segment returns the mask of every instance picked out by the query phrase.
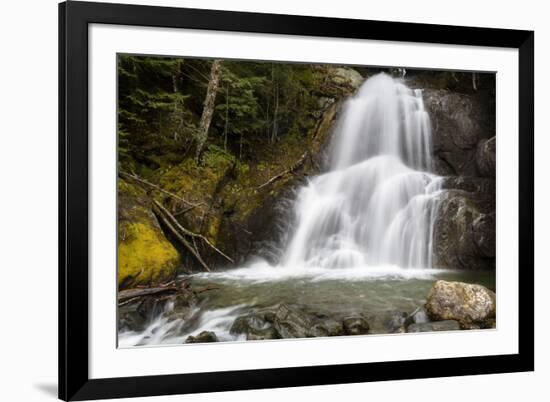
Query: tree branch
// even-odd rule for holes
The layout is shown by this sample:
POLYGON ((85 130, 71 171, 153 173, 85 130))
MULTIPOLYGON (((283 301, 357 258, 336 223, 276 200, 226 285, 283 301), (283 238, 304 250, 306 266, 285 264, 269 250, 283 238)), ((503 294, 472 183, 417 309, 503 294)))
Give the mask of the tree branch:
POLYGON ((152 183, 134 174, 132 174, 119 170, 119 176, 125 178, 129 178, 138 182, 144 184, 157 190, 178 200, 182 202, 191 207, 184 212, 187 212, 192 209, 202 205, 207 205, 203 202, 196 204, 192 203, 173 193, 163 189, 159 186, 152 183))
MULTIPOLYGON (((161 206, 162 209, 157 208, 160 204, 156 201, 153 201, 156 207, 156 211, 155 211, 157 216, 177 239, 196 259, 206 271, 210 272, 210 268, 204 261, 200 255, 195 249, 181 234, 165 215, 164 213, 165 209, 161 206)), ((172 217, 174 220, 176 219, 172 217)))
POLYGON ((308 155, 308 151, 306 151, 300 158, 300 159, 289 168, 282 172, 274 176, 266 182, 256 188, 256 189, 260 189, 267 186, 280 179, 286 175, 292 173, 301 167, 304 163, 308 155))
POLYGON ((154 205, 168 218, 173 226, 174 226, 182 233, 193 238, 197 238, 201 240, 205 243, 211 248, 230 262, 234 263, 234 260, 228 256, 216 247, 204 236, 200 234, 191 231, 182 226, 170 212, 156 200, 153 200, 154 205))

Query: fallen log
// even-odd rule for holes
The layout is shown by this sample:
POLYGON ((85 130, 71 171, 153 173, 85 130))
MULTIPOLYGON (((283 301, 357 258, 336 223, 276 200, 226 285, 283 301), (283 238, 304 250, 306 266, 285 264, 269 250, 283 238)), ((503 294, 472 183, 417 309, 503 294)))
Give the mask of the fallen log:
POLYGON ((178 291, 178 288, 175 286, 160 286, 162 287, 146 288, 136 288, 121 290, 118 293, 118 301, 119 305, 131 299, 147 296, 156 295, 164 293, 174 293, 178 291))
POLYGON ((308 151, 306 151, 299 159, 296 163, 294 163, 291 167, 280 173, 274 176, 266 182, 256 188, 256 189, 260 189, 269 185, 285 176, 285 175, 293 173, 303 165, 308 155, 308 151))
POLYGON ((219 290, 220 288, 219 286, 213 285, 206 285, 205 287, 194 290, 192 291, 196 294, 200 294, 207 291, 215 290, 219 290))

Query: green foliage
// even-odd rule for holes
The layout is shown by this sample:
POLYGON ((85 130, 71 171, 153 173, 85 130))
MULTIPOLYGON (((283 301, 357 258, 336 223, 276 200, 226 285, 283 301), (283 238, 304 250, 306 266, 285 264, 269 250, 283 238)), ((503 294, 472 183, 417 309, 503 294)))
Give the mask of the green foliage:
POLYGON ((133 160, 150 167, 158 167, 151 157, 156 154, 180 147, 185 143, 185 139, 193 136, 196 129, 196 118, 186 105, 189 96, 180 91, 181 79, 182 59, 132 56, 119 56, 118 63, 118 78, 119 82, 118 107, 119 159, 123 166, 130 164, 133 160))
POLYGON ((231 165, 235 163, 235 157, 216 145, 209 145, 208 148, 203 157, 205 166, 209 167, 213 167, 215 168, 219 166, 231 165))
MULTIPOLYGON (((193 154, 209 78, 212 60, 120 55, 118 61, 118 130, 119 162, 123 168, 152 175, 181 162, 193 154)), ((231 162, 240 161, 244 167, 248 160, 254 160, 257 148, 272 147, 286 136, 304 137, 314 125, 313 115, 316 109, 321 77, 320 69, 313 65, 291 64, 224 60, 219 88, 215 99, 216 105, 208 136, 207 152, 204 156, 207 164, 220 162, 219 158, 233 158, 231 162)))

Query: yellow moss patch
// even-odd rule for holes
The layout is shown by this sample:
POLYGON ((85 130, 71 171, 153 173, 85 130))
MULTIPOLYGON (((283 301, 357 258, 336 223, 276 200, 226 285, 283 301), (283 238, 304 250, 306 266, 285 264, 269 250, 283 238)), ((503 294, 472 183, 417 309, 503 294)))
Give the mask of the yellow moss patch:
POLYGON ((209 240, 215 244, 218 234, 221 222, 221 220, 219 216, 212 216, 209 222, 208 229, 206 235, 206 236, 209 240))
POLYGON ((118 249, 118 284, 145 285, 162 282, 167 280, 173 277, 179 262, 179 256, 176 250, 158 230, 151 225, 143 223, 123 223, 119 229, 123 235, 123 240, 119 242, 118 249))

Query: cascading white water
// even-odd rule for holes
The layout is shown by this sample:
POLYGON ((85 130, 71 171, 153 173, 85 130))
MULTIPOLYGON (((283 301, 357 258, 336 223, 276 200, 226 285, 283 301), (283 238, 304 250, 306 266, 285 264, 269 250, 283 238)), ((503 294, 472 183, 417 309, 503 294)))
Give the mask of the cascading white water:
POLYGON ((400 81, 382 73, 367 80, 354 97, 346 102, 336 130, 331 152, 332 156, 329 172, 316 177, 300 190, 294 207, 295 219, 294 230, 281 262, 284 267, 352 268, 356 267, 392 265, 405 268, 429 268, 432 264, 433 225, 441 179, 430 172, 432 146, 429 116, 425 110, 421 91, 410 89, 400 81))
POLYGON ((142 330, 124 330, 119 333, 119 346, 144 345, 162 343, 181 343, 190 335, 196 335, 204 330, 215 331, 220 340, 242 340, 239 336, 231 333, 230 328, 236 317, 257 305, 273 305, 280 302, 293 303, 297 301, 336 310, 335 303, 326 302, 337 296, 343 302, 348 294, 346 308, 383 312, 389 309, 410 310, 419 304, 426 295, 425 281, 413 281, 431 276, 436 270, 425 270, 432 265, 433 228, 441 179, 430 172, 432 147, 429 117, 424 108, 421 91, 412 91, 400 81, 382 73, 367 80, 354 97, 346 102, 334 134, 329 172, 314 178, 299 190, 294 205, 294 225, 278 266, 272 266, 263 259, 232 270, 195 274, 193 280, 225 283, 217 297, 208 307, 208 299, 187 318, 171 318, 173 305, 167 305, 165 313, 156 317, 142 330), (391 292, 370 279, 383 280, 396 277, 414 280, 405 287, 393 281, 391 292), (301 283, 300 292, 296 294, 295 279, 308 280, 301 283), (364 281, 360 287, 345 285, 358 280, 364 281), (231 293, 236 284, 239 291, 231 293))

